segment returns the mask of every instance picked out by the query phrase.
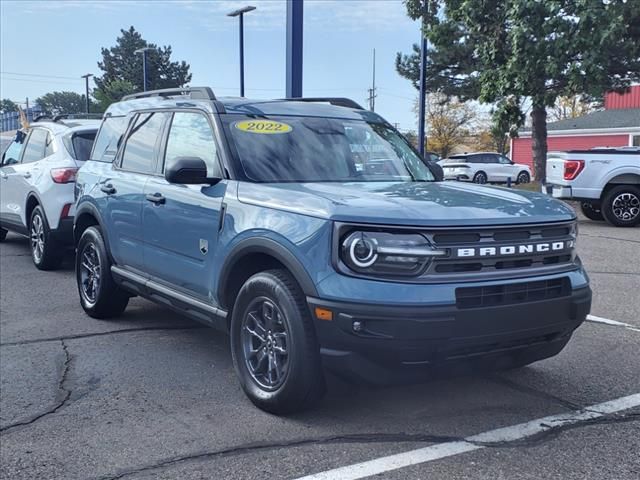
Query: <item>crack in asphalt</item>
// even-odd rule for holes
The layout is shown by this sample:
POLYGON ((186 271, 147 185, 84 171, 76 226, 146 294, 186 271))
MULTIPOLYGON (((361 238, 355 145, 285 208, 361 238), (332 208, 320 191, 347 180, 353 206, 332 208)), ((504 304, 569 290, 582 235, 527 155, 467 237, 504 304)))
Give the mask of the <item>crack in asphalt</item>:
MULTIPOLYGON (((312 445, 347 444, 365 444, 403 442, 428 443, 439 444, 451 442, 463 442, 485 448, 499 448, 532 447, 555 438, 561 433, 570 430, 594 425, 622 423, 640 420, 640 413, 631 413, 624 415, 613 415, 557 426, 548 425, 548 429, 535 435, 518 440, 508 440, 497 442, 483 442, 470 440, 466 437, 432 435, 426 434, 386 433, 371 433, 339 435, 313 438, 304 438, 290 441, 272 442, 263 443, 259 442, 245 444, 218 450, 196 452, 192 454, 167 458, 156 463, 126 470, 111 476, 94 477, 98 480, 119 480, 129 476, 169 467, 189 461, 213 458, 221 458, 248 454, 258 451, 267 451, 282 448, 294 448, 312 445)), ((583 409, 584 413, 591 410, 583 409)))
POLYGON ((590 274, 600 274, 621 275, 640 276, 640 272, 619 272, 601 271, 597 271, 589 269, 588 272, 590 274))
POLYGON ((71 361, 71 357, 64 339, 60 339, 60 341, 64 355, 64 360, 58 384, 58 390, 56 395, 57 399, 56 403, 46 410, 26 420, 20 421, 12 424, 6 425, 0 429, 0 433, 4 433, 15 428, 30 425, 39 420, 47 416, 55 413, 63 407, 64 407, 70 398, 71 394, 71 390, 66 388, 65 384, 70 367, 71 361))
POLYGON ((0 343, 0 347, 25 345, 57 341, 71 340, 96 337, 125 333, 145 331, 160 331, 165 330, 169 331, 174 330, 188 330, 205 329, 209 327, 203 326, 194 325, 194 326, 171 327, 171 326, 142 327, 114 330, 102 332, 96 332, 81 334, 42 338, 11 342, 0 343))
POLYGON ((588 410, 582 405, 570 401, 558 396, 524 385, 518 383, 503 377, 493 374, 486 377, 491 381, 520 392, 557 403, 571 410, 588 410))
POLYGON ((582 236, 592 238, 600 238, 604 239, 621 241, 626 242, 636 243, 640 244, 640 241, 631 239, 626 239, 617 237, 613 237, 601 235, 594 235, 590 234, 580 233, 579 236, 582 236))

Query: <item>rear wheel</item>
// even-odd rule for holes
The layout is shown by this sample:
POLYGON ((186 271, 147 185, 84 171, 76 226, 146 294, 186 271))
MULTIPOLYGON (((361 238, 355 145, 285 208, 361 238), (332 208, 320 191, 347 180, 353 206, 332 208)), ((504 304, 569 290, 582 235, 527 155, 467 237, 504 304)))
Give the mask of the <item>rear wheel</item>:
POLYGON ((91 317, 102 319, 114 317, 121 315, 127 306, 129 299, 129 295, 115 284, 110 271, 111 263, 108 256, 102 234, 98 227, 93 226, 86 229, 83 233, 78 244, 75 264, 77 284, 82 308, 91 317))
POLYGON ((231 345, 234 365, 242 387, 249 399, 262 410, 277 414, 283 414, 306 409, 323 395, 325 388, 324 379, 320 361, 319 348, 305 298, 295 280, 284 270, 270 270, 253 275, 241 288, 232 311, 231 330, 231 345))
POLYGON ((584 216, 591 220, 596 221, 603 221, 604 219, 599 204, 592 202, 585 202, 580 203, 581 210, 584 216))
POLYGON ((36 267, 41 270, 53 270, 58 268, 63 258, 63 251, 58 244, 52 237, 46 217, 42 208, 38 205, 33 210, 30 219, 30 225, 29 230, 32 259, 36 267))
POLYGON ((640 224, 640 188, 634 185, 618 185, 608 190, 603 198, 601 206, 603 216, 610 224, 621 227, 631 227, 640 224))
POLYGON ((479 184, 486 184, 487 182, 487 176, 485 172, 481 171, 480 171, 475 174, 473 178, 473 182, 479 184))

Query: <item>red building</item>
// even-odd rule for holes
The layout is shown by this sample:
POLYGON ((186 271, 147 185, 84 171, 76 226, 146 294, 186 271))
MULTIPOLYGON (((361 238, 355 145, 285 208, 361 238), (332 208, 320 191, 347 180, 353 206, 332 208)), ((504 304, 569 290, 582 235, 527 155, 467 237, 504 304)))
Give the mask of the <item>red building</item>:
MULTIPOLYGON (((596 147, 640 146, 640 85, 635 85, 627 92, 622 94, 614 93, 606 93, 604 101, 604 109, 581 117, 554 122, 547 125, 548 131, 548 151, 560 151, 572 149, 588 149, 596 147)), ((511 157, 515 162, 529 165, 533 169, 533 160, 531 130, 519 131, 519 138, 511 139, 511 157)))

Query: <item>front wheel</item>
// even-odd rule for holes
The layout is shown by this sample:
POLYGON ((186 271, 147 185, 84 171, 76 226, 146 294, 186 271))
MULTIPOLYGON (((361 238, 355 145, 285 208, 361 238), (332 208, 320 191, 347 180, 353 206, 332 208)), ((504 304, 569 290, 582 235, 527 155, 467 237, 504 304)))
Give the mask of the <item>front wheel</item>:
POLYGON ((528 184, 530 181, 530 176, 528 172, 524 171, 523 171, 518 174, 516 181, 517 184, 528 184))
POLYGON ((129 295, 115 284, 110 271, 111 265, 100 229, 96 227, 89 227, 83 233, 78 244, 75 265, 77 285, 79 293, 81 306, 88 315, 95 318, 104 319, 121 315, 127 306, 129 299, 129 295))
POLYGON ((610 224, 620 227, 631 227, 640 224, 640 188, 634 185, 618 185, 608 190, 602 199, 601 210, 604 217, 610 224))
POLYGON ((30 219, 30 226, 29 230, 30 238, 30 245, 33 263, 39 270, 56 270, 60 265, 63 258, 63 251, 56 241, 52 237, 51 232, 46 217, 42 208, 38 205, 33 210, 30 219))
POLYGON ((296 282, 288 273, 282 270, 270 270, 253 275, 241 288, 232 311, 231 328, 231 347, 234 366, 244 392, 257 407, 274 414, 284 414, 306 409, 323 395, 325 387, 318 346, 313 325, 304 296, 296 282))

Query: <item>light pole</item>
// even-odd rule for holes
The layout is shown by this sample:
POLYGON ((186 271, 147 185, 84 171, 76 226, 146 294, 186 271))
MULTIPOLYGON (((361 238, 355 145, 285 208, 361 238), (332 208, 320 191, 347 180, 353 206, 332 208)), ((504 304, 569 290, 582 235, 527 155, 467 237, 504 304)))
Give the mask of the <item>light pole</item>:
POLYGON ((85 93, 86 99, 85 97, 86 105, 86 113, 89 114, 90 112, 89 88, 89 78, 95 75, 88 73, 80 77, 85 79, 85 93))
POLYGON ((425 149, 425 117, 426 113, 425 109, 426 93, 426 76, 428 43, 426 35, 428 8, 428 2, 425 2, 422 18, 422 25, 421 34, 422 38, 421 45, 420 75, 419 94, 419 108, 418 131, 419 153, 424 157, 425 149))
POLYGON ((139 54, 142 53, 143 65, 143 91, 147 92, 147 65, 146 67, 147 59, 147 52, 155 49, 151 47, 143 47, 145 48, 141 48, 134 51, 135 54, 139 54))
POLYGON ((240 60, 240 96, 244 98, 244 49, 243 26, 243 18, 244 14, 256 9, 256 6, 245 6, 230 13, 226 16, 233 17, 239 17, 239 38, 240 60))

